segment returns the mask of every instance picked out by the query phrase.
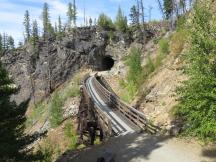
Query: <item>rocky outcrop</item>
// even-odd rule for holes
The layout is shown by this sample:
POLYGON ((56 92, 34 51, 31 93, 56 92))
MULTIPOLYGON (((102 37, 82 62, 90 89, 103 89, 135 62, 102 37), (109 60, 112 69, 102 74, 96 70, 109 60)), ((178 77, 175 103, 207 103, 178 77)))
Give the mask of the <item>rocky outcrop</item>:
MULTIPOLYGON (((1 56, 1 60, 8 70, 16 85, 20 87, 20 91, 12 97, 18 104, 30 98, 32 102, 36 103, 51 93, 60 85, 73 76, 74 72, 78 70, 81 66, 88 65, 95 70, 110 70, 110 66, 112 65, 112 61, 121 59, 125 55, 128 48, 132 42, 140 41, 140 30, 133 30, 124 34, 118 31, 103 31, 95 27, 86 27, 84 28, 80 28, 67 32, 61 40, 56 40, 52 39, 48 41, 40 40, 38 43, 38 50, 35 50, 30 43, 16 50, 5 52, 3 56, 1 56), (103 65, 107 63, 109 65, 103 65)), ((148 37, 153 37, 152 33, 146 32, 148 37)))
POLYGON ((78 113, 80 103, 80 99, 79 97, 75 97, 73 98, 69 98, 65 103, 62 109, 63 109, 63 120, 65 120, 72 117, 75 117, 78 113))
MULTIPOLYGON (((88 64, 91 60, 99 55, 105 55, 106 40, 104 35, 96 32, 96 28, 78 28, 77 30, 69 33, 60 41, 53 41, 45 42, 41 39, 38 44, 39 52, 36 54, 30 44, 26 45, 19 49, 13 51, 9 51, 4 54, 1 59, 9 73, 14 80, 15 84, 20 87, 20 91, 12 97, 18 104, 30 98, 35 102, 40 101, 43 97, 48 95, 57 87, 68 79, 73 76, 74 72, 79 69, 82 65, 88 64)), ((93 64, 94 64, 94 61, 89 63, 93 64)))

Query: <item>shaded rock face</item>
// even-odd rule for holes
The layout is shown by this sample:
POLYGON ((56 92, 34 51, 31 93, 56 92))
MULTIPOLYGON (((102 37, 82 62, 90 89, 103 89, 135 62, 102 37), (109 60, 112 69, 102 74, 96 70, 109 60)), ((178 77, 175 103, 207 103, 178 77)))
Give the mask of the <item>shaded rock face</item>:
POLYGON ((96 63, 94 59, 100 56, 105 55, 106 42, 105 35, 96 32, 96 28, 78 28, 76 32, 70 33, 60 41, 48 42, 39 41, 39 53, 34 55, 33 49, 31 45, 27 45, 20 49, 13 51, 6 52, 1 58, 1 60, 5 66, 11 76, 14 80, 15 84, 20 87, 20 91, 11 98, 19 104, 30 97, 32 102, 38 102, 46 96, 50 94, 53 90, 68 79, 73 76, 74 72, 78 70, 82 66, 88 64, 92 65, 96 63))
MULTIPOLYGON (((32 99, 31 101, 36 103, 51 93, 60 85, 73 76, 74 72, 84 65, 89 65, 94 70, 102 71, 111 69, 115 61, 121 58, 120 56, 125 54, 125 50, 129 47, 132 42, 139 38, 132 38, 136 35, 136 31, 124 34, 117 31, 113 31, 114 36, 111 41, 110 31, 102 31, 95 27, 86 27, 84 28, 78 28, 74 31, 69 32, 65 34, 61 41, 55 41, 51 40, 47 41, 40 40, 38 43, 38 53, 34 52, 32 45, 28 44, 19 49, 5 52, 1 59, 2 62, 5 66, 14 81, 16 85, 20 87, 20 91, 12 97, 18 104, 30 98, 32 99)), ((140 36, 139 31, 138 34, 140 36)))

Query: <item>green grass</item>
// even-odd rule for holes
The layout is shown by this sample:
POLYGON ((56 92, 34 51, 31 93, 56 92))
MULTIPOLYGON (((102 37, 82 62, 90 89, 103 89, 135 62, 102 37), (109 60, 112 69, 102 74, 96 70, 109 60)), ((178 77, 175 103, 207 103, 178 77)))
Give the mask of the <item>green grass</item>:
POLYGON ((46 110, 46 105, 42 102, 37 104, 36 104, 34 108, 33 109, 32 113, 30 115, 27 119, 26 126, 28 127, 33 125, 38 121, 42 120, 43 119, 43 115, 46 110))
POLYGON ((123 96, 121 96, 124 101, 128 102, 132 100, 136 93, 138 89, 141 82, 143 70, 141 66, 141 50, 137 48, 132 48, 129 55, 126 60, 125 62, 129 68, 129 70, 127 74, 126 81, 122 80, 120 81, 120 85, 121 85, 126 89, 127 93, 124 93, 123 96))
POLYGON ((159 53, 161 53, 165 54, 169 53, 169 43, 168 39, 161 39, 159 42, 159 53))
POLYGON ((126 59, 125 62, 129 69, 128 74, 127 72, 126 80, 121 80, 119 81, 119 85, 124 89, 120 96, 124 101, 128 103, 132 101, 138 92, 140 94, 142 91, 142 86, 152 73, 162 65, 162 62, 166 56, 170 53, 169 48, 169 40, 167 39, 161 39, 158 44, 159 46, 158 53, 155 59, 153 61, 150 56, 150 54, 147 58, 146 66, 142 67, 141 64, 141 50, 140 50, 136 48, 132 48, 129 55, 126 59))
POLYGON ((51 162, 56 158, 54 157, 58 157, 59 156, 61 151, 60 150, 59 145, 55 144, 53 144, 50 140, 46 140, 43 144, 39 146, 39 150, 38 153, 40 156, 41 157, 40 162, 51 162))
POLYGON ((79 84, 80 84, 82 77, 80 74, 78 74, 74 76, 71 82, 66 84, 67 85, 61 88, 62 89, 57 90, 54 92, 49 100, 49 102, 46 100, 37 104, 33 108, 31 113, 28 117, 26 123, 26 127, 28 128, 33 126, 36 122, 40 122, 40 123, 44 122, 48 115, 52 128, 53 127, 54 128, 60 125, 63 119, 62 114, 63 116, 62 108, 67 100, 70 98, 79 96, 80 94, 79 84))
POLYGON ((62 120, 63 120, 62 115, 62 108, 64 104, 64 102, 62 98, 58 92, 56 92, 52 98, 51 104, 50 107, 50 119, 51 125, 52 127, 56 127, 61 124, 62 120))
POLYGON ((52 127, 56 127, 60 125, 63 119, 62 114, 63 116, 62 108, 67 100, 68 99, 72 97, 76 97, 79 96, 80 92, 79 87, 79 78, 75 78, 75 82, 64 88, 63 90, 55 92, 51 100, 50 111, 50 120, 52 127))
POLYGON ((77 145, 77 136, 75 132, 73 130, 73 125, 69 122, 67 123, 66 124, 64 130, 64 131, 66 138, 68 138, 70 142, 69 147, 69 149, 76 149, 77 147, 76 143, 77 145))
POLYGON ((73 85, 68 87, 64 90, 63 90, 61 95, 64 96, 62 97, 64 101, 71 97, 76 97, 80 95, 80 90, 78 85, 73 85))

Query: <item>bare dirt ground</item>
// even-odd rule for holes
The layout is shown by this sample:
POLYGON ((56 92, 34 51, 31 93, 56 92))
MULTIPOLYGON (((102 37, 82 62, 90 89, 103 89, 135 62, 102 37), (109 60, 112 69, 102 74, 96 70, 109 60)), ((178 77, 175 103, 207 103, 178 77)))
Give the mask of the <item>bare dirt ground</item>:
POLYGON ((65 155, 59 158, 58 162, 96 162, 98 157, 102 156, 105 154, 110 153, 115 155, 115 162, 160 162, 158 161, 165 162, 216 162, 216 148, 209 150, 207 148, 203 148, 198 144, 191 142, 188 144, 187 140, 172 138, 168 136, 152 136, 150 135, 133 133, 125 136, 121 136, 116 138, 113 138, 101 145, 90 148, 85 150, 78 153, 70 152, 65 153, 65 155))
MULTIPOLYGON (((188 78, 184 75, 183 64, 180 58, 181 56, 180 54, 178 55, 169 54, 163 61, 161 66, 153 72, 143 84, 140 90, 139 94, 136 95, 134 99, 130 104, 137 109, 144 112, 147 118, 151 120, 154 124, 164 129, 165 130, 169 130, 172 126, 175 121, 174 120, 172 114, 172 108, 176 106, 178 103, 177 101, 176 88, 179 87, 182 82, 188 78)), ((117 62, 111 71, 101 73, 106 79, 110 85, 117 94, 117 95, 122 96, 122 94, 127 93, 120 85, 120 81, 126 79, 128 68, 124 63, 125 62, 121 60, 117 62)), ((146 50, 148 51, 143 51, 142 58, 142 65, 144 66, 146 63, 148 55, 153 59, 157 56, 158 52, 158 46, 151 41, 147 45, 146 50)))

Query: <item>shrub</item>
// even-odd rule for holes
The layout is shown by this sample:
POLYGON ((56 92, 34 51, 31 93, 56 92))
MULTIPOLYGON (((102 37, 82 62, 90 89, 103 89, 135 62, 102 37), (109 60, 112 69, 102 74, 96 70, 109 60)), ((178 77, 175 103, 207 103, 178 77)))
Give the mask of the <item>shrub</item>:
POLYGON ((52 162, 53 158, 52 160, 52 156, 54 153, 54 148, 52 144, 50 143, 46 143, 44 146, 40 147, 40 154, 42 155, 43 159, 40 160, 43 162, 52 162))
POLYGON ((55 143, 55 144, 51 141, 48 139, 45 141, 40 145, 39 146, 39 150, 37 154, 39 155, 41 159, 40 158, 40 162, 50 162, 54 161, 54 160, 58 155, 59 157, 60 151, 59 145, 55 143))
POLYGON ((62 98, 65 102, 68 98, 72 97, 76 97, 79 96, 80 92, 80 89, 78 85, 73 85, 65 89, 62 93, 62 98))
POLYGON ((181 16, 179 19, 178 17, 177 24, 177 31, 184 29, 185 29, 186 25, 185 27, 186 23, 186 15, 181 16))
POLYGON ((141 50, 137 48, 132 48, 129 55, 126 60, 126 64, 128 65, 129 69, 128 74, 127 72, 127 77, 126 81, 122 80, 119 83, 121 86, 127 90, 127 93, 125 93, 122 95, 122 99, 127 102, 130 102, 139 90, 141 86, 149 76, 152 73, 162 64, 162 61, 169 52, 169 41, 165 39, 162 39, 159 44, 159 52, 157 56, 153 61, 150 56, 150 54, 147 58, 147 62, 145 66, 143 68, 141 65, 141 50))
POLYGON ((155 65, 152 60, 150 56, 151 55, 148 55, 147 60, 146 67, 145 65, 144 71, 146 76, 147 76, 152 72, 155 70, 155 65))
POLYGON ((62 99, 59 94, 59 93, 56 92, 53 97, 51 102, 50 111, 50 120, 52 127, 57 127, 60 123, 61 125, 62 119, 62 107, 64 103, 62 99))
POLYGON ((74 131, 73 133, 73 128, 72 124, 68 122, 67 124, 66 122, 64 133, 65 131, 65 135, 68 139, 69 137, 70 142, 69 147, 70 149, 74 149, 78 146, 76 146, 77 142, 77 137, 75 133, 74 131))
POLYGON ((27 119, 27 124, 26 122, 27 126, 31 126, 35 123, 36 123, 37 120, 41 120, 40 119, 42 115, 45 111, 46 107, 44 103, 38 103, 38 105, 37 103, 33 109, 32 108, 32 113, 30 115, 27 119))
POLYGON ((103 13, 99 15, 98 21, 98 25, 105 29, 106 30, 113 29, 114 27, 114 23, 113 25, 112 19, 103 13))
POLYGON ((171 53, 175 56, 179 54, 181 54, 181 53, 184 48, 185 43, 187 39, 187 34, 186 30, 182 29, 176 32, 176 33, 172 35, 171 39, 170 48, 171 53))
POLYGON ((122 11, 120 7, 119 7, 115 22, 116 29, 117 29, 122 32, 126 32, 128 27, 127 24, 127 18, 122 11))
POLYGON ((109 31, 108 33, 109 41, 112 42, 114 40, 115 36, 114 32, 113 31, 109 31))
POLYGON ((159 42, 159 53, 162 54, 168 54, 169 52, 169 43, 168 39, 161 39, 159 42))
POLYGON ((128 81, 134 83, 135 87, 137 87, 137 86, 140 82, 140 81, 142 74, 141 57, 141 50, 137 48, 132 48, 130 52, 129 57, 126 62, 129 67, 129 71, 127 75, 127 77, 128 81))
POLYGON ((141 64, 141 50, 137 48, 132 48, 129 55, 126 60, 126 64, 128 65, 129 69, 128 73, 127 74, 127 79, 126 81, 122 80, 120 82, 121 86, 124 86, 125 90, 126 88, 127 93, 125 93, 122 95, 122 99, 127 102, 129 102, 135 95, 138 90, 140 85, 141 85, 142 81, 143 71, 141 64))
POLYGON ((159 44, 158 54, 157 55, 154 61, 154 67, 155 69, 159 67, 160 66, 161 66, 163 59, 170 53, 169 48, 170 48, 169 44, 169 40, 167 39, 161 39, 158 44, 159 44))
POLYGON ((212 14, 208 11, 208 7, 204 6, 196 6, 194 13, 194 15, 189 28, 190 32, 189 38, 190 48, 185 58, 188 66, 186 70, 190 80, 185 81, 183 85, 178 89, 178 93, 180 97, 180 102, 176 111, 176 115, 183 120, 185 125, 187 126, 184 131, 184 134, 198 137, 204 140, 216 140, 216 87, 215 89, 216 81, 216 60, 215 53, 216 45, 215 38, 216 40, 215 31, 215 19, 212 14))

